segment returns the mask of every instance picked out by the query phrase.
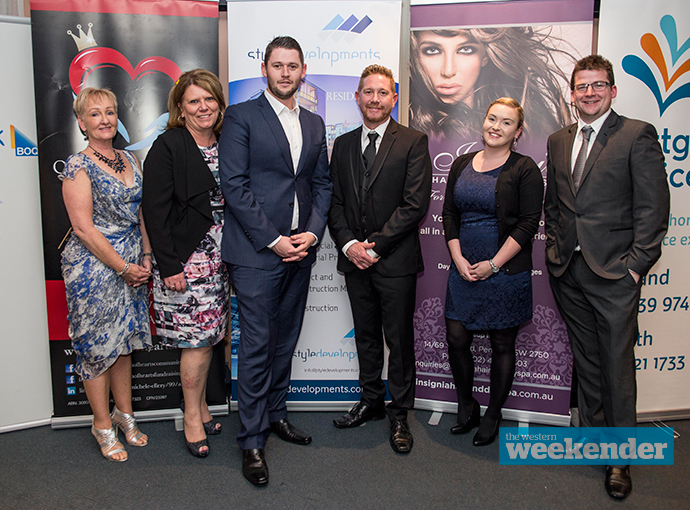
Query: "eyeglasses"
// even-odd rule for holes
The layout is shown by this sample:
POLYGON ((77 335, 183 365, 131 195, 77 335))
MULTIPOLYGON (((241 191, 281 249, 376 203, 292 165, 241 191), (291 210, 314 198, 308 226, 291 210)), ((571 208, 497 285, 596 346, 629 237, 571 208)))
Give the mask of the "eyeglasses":
POLYGON ((590 83, 579 84, 574 87, 574 90, 578 93, 582 94, 587 92, 588 88, 591 86, 594 91, 598 92, 603 91, 606 87, 610 86, 610 83, 606 81, 597 81, 590 84, 590 83))

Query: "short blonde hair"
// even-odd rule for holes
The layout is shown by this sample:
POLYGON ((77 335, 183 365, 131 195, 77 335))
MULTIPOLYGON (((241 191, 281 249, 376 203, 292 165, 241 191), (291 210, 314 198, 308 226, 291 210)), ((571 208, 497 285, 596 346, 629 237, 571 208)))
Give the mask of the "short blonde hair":
POLYGON ((216 75, 209 71, 197 68, 183 73, 170 91, 168 99, 168 108, 169 116, 166 129, 185 127, 185 123, 181 116, 181 110, 179 106, 186 91, 189 86, 194 85, 198 86, 210 93, 219 105, 219 114, 213 130, 216 134, 220 133, 222 125, 223 115, 226 105, 220 81, 216 75))
POLYGON ((383 66, 376 64, 372 64, 364 69, 361 75, 360 80, 358 86, 358 92, 361 92, 363 85, 364 80, 371 75, 378 74, 384 76, 390 80, 391 88, 392 92, 395 93, 395 81, 391 70, 383 66))
POLYGON ((118 108, 116 96, 113 92, 106 88, 99 89, 92 87, 88 87, 81 90, 81 91, 74 100, 73 105, 73 109, 76 116, 80 118, 91 101, 94 100, 110 101, 114 106, 116 113, 118 108))

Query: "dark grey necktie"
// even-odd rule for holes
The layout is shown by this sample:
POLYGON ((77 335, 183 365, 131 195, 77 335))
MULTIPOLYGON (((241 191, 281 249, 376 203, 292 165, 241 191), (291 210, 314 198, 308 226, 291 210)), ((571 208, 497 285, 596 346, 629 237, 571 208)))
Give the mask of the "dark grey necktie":
POLYGON ((576 192, 578 191, 582 177, 588 153, 589 140, 593 130, 592 126, 586 125, 581 130, 583 140, 573 168, 573 184, 576 192))

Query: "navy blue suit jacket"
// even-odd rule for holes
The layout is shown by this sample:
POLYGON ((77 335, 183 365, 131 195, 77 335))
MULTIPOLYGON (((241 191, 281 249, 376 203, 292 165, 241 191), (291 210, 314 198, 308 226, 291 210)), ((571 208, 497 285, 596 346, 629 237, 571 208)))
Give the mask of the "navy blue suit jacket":
MULTIPOLYGON (((299 203, 299 232, 311 232, 322 240, 331 199, 332 185, 329 173, 324 121, 320 117, 301 108, 299 117, 302 130, 303 145, 298 168, 295 173, 287 138, 276 114, 263 93, 259 98, 228 107, 226 111, 219 143, 219 167, 221 183, 226 202, 222 249, 222 259, 230 264, 263 269, 273 269, 282 259, 267 246, 281 235, 290 236, 295 194, 299 203)), ((315 247, 311 246, 307 256, 300 263, 301 267, 315 262, 315 247)))

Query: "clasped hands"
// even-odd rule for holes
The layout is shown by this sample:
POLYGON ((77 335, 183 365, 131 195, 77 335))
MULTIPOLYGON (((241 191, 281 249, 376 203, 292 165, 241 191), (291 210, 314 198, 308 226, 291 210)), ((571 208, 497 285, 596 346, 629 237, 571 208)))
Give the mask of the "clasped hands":
POLYGON ((357 242, 348 247, 346 254, 349 260, 354 263, 357 268, 361 270, 367 269, 377 262, 378 262, 378 259, 370 256, 367 250, 373 250, 375 245, 373 242, 357 242))
POLYGON ((287 263, 299 261, 306 257, 309 249, 314 243, 316 241, 316 237, 311 232, 302 232, 289 237, 281 236, 279 240, 272 248, 275 253, 282 258, 282 261, 287 263))
POLYGON ((149 278, 151 277, 152 263, 149 257, 145 257, 140 265, 130 263, 128 269, 122 276, 128 285, 135 288, 148 282, 149 278))
POLYGON ((459 273, 464 280, 471 282, 484 280, 493 274, 491 266, 488 260, 481 261, 471 265, 463 256, 459 260, 454 261, 459 273))

